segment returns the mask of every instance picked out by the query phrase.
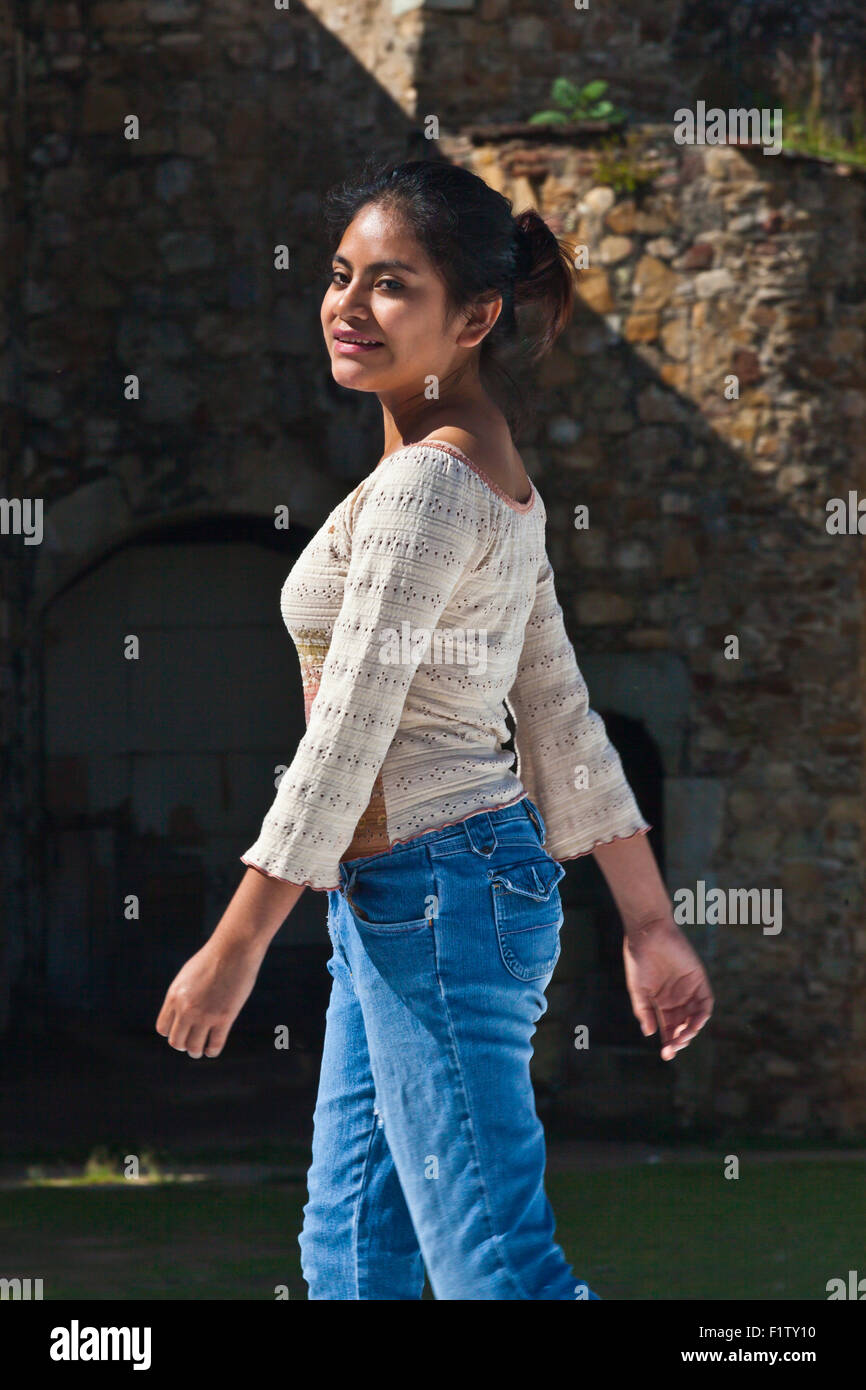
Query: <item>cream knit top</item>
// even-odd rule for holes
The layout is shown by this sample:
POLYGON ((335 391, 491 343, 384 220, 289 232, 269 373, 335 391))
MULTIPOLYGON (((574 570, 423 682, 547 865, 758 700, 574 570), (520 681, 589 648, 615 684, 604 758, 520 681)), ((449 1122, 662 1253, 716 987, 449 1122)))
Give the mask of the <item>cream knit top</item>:
POLYGON ((255 842, 240 859, 271 876, 324 891, 339 887, 339 861, 386 852, 395 844, 530 796, 547 822, 546 850, 557 860, 588 854, 597 844, 649 831, 600 716, 588 707, 588 693, 565 628, 545 547, 546 511, 536 488, 524 504, 512 499, 457 448, 441 440, 401 447, 386 458, 335 508, 299 556, 282 588, 280 609, 300 660, 307 726, 255 842), (517 759, 501 745, 509 738, 505 707, 514 719, 517 759))

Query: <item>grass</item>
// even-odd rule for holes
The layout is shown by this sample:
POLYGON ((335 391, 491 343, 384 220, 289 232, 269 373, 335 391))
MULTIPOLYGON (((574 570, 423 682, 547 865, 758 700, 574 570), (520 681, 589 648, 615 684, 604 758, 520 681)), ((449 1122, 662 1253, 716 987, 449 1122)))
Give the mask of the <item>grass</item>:
POLYGON ((0 1191, 0 1245, 4 1274, 43 1279, 45 1299, 230 1299, 273 1300, 275 1285, 287 1284, 291 1300, 305 1297, 296 1244, 305 1192, 302 1184, 229 1185, 212 1183, 149 1185, 141 1188, 129 1183, 122 1187, 32 1187, 0 1191))
MULTIPOLYGON (((826 1299, 826 1280, 863 1267, 862 1233, 866 1209, 861 1162, 780 1161, 751 1164, 744 1155, 739 1180, 725 1180, 720 1163, 664 1163, 548 1177, 548 1192, 558 1219, 557 1235, 579 1279, 586 1279, 603 1298, 633 1300, 682 1299, 826 1299)), ((204 1183, 147 1185, 7 1188, 0 1193, 0 1273, 44 1279, 45 1299, 273 1300, 275 1285, 287 1285, 291 1301, 307 1296, 299 1268, 297 1238, 306 1191, 303 1182, 266 1182, 255 1185, 204 1183)))
POLYGON ((744 1155, 739 1179, 725 1180, 721 1163, 643 1166, 587 1175, 578 1181, 566 1174, 548 1179, 548 1192, 558 1219, 558 1234, 578 1278, 585 1278, 602 1297, 643 1300, 669 1299, 826 1300, 826 1280, 863 1266, 862 1233, 866 1216, 866 1193, 862 1162, 767 1162, 750 1166, 744 1155))
POLYGON ((860 167, 866 166, 866 134, 864 130, 862 117, 858 116, 852 123, 854 130, 853 140, 849 142, 842 139, 820 113, 811 108, 783 109, 783 146, 793 151, 860 167))

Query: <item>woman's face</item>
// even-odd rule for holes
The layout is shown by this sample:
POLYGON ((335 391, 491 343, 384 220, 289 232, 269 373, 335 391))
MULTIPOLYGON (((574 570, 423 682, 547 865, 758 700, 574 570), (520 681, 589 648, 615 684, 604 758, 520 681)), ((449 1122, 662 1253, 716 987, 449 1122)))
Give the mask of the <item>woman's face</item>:
POLYGON ((431 375, 441 380, 464 362, 485 331, 466 327, 466 319, 456 314, 447 322, 445 285, 432 263, 397 213, 385 206, 370 204, 361 209, 346 230, 332 260, 332 280, 322 301, 321 320, 335 382, 348 388, 400 396, 424 390, 431 375), (350 346, 340 339, 354 336, 375 340, 376 346, 350 346))

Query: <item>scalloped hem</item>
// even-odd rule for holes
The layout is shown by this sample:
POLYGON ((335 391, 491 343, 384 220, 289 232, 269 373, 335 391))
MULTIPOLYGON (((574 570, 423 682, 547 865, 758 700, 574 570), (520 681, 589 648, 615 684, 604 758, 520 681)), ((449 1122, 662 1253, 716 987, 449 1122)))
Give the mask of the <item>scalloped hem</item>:
POLYGON ((329 887, 324 887, 314 884, 309 880, 298 881, 285 879, 277 875, 265 870, 259 865, 248 859, 243 856, 239 856, 240 860, 246 865, 255 869, 259 872, 268 877, 291 886, 300 887, 310 886, 315 891, 331 892, 339 889, 340 885, 339 883, 329 887))
POLYGON ((625 840, 633 838, 637 835, 644 834, 655 827, 651 824, 646 827, 640 829, 627 835, 615 835, 606 839, 599 839, 588 849, 577 854, 562 857, 554 855, 558 862, 564 862, 591 854, 600 845, 612 843, 617 840, 625 840))

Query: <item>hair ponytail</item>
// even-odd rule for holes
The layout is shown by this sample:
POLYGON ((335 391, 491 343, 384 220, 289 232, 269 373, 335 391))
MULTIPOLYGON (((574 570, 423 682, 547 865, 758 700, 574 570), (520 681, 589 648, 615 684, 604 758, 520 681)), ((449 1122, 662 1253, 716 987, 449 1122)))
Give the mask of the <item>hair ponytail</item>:
POLYGON ((534 208, 519 213, 514 220, 517 243, 517 261, 514 289, 514 304, 517 311, 529 304, 540 306, 542 330, 532 338, 530 355, 534 361, 545 355, 566 326, 573 312, 575 292, 574 272, 568 248, 557 237, 534 208))

